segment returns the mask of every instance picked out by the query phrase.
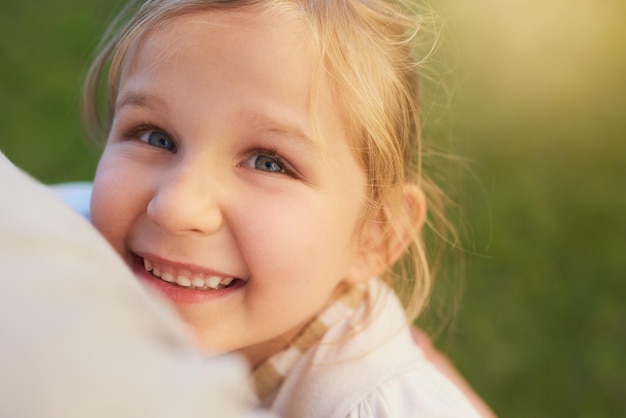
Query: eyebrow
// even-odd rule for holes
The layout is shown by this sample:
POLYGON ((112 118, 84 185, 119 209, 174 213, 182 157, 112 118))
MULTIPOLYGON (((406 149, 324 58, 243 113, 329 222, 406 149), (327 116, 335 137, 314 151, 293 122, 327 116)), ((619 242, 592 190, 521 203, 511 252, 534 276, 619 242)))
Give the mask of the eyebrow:
POLYGON ((167 107, 167 103, 163 100, 156 96, 148 94, 133 92, 123 95, 121 99, 116 101, 115 106, 115 111, 117 111, 121 108, 125 106, 145 107, 154 109, 156 107, 167 107))
POLYGON ((296 124, 281 118, 276 118, 264 112, 245 112, 245 115, 256 128, 262 129, 270 133, 287 136, 314 148, 318 150, 321 146, 320 141, 315 140, 296 124))

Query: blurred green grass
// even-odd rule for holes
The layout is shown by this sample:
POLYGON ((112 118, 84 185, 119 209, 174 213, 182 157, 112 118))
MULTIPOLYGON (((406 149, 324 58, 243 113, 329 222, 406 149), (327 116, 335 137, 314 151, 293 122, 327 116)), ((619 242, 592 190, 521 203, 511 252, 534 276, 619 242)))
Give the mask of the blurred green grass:
POLYGON ((20 2, 7 0, 0 0, 0 97, 0 148, 10 159, 37 178, 50 183, 72 180, 86 180, 92 178, 97 158, 97 152, 87 152, 80 133, 79 115, 80 85, 91 55, 105 26, 106 21, 110 20, 113 4, 65 0, 20 2))
MULTIPOLYGON (((514 0, 508 2, 447 0, 436 3, 451 32, 448 37, 455 42, 454 80, 445 84, 454 92, 437 96, 439 101, 426 104, 425 138, 465 159, 461 169, 449 168, 451 182, 443 186, 460 203, 458 215, 467 230, 463 246, 467 260, 462 298, 455 322, 438 342, 500 417, 626 417, 626 156, 626 31, 621 22, 626 6, 617 0, 603 2, 514 0)), ((89 150, 81 138, 78 107, 82 77, 99 36, 120 2, 64 0, 0 1, 0 149, 20 167, 46 183, 92 179, 98 152, 89 150)), ((430 92, 441 86, 425 83, 430 92)), ((445 56, 451 50, 445 45, 440 52, 445 56)))

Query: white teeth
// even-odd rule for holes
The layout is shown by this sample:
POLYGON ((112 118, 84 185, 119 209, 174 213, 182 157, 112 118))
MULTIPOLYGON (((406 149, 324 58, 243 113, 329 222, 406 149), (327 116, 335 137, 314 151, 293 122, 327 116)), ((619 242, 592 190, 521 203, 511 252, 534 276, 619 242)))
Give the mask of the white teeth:
POLYGON ((151 262, 145 258, 143 259, 144 265, 145 270, 149 272, 153 270, 153 266, 151 262))
POLYGON ((177 276, 169 272, 163 272, 149 260, 144 258, 143 261, 144 267, 147 272, 151 272, 155 276, 160 278, 164 281, 170 283, 174 283, 180 286, 188 288, 192 287, 199 289, 211 289, 215 290, 224 288, 230 285, 236 278, 230 277, 222 278, 219 276, 212 276, 205 278, 198 276, 191 278, 183 275, 177 276))
POLYGON ((171 274, 167 272, 163 273, 161 278, 165 281, 171 283, 175 282, 176 280, 176 278, 171 274))
POLYGON ((221 278, 217 276, 212 276, 208 278, 205 281, 206 286, 213 289, 217 289, 221 281, 221 278))
POLYGON ((190 279, 186 277, 181 275, 181 276, 176 277, 176 284, 177 284, 184 287, 190 287, 191 285, 191 281, 190 279))

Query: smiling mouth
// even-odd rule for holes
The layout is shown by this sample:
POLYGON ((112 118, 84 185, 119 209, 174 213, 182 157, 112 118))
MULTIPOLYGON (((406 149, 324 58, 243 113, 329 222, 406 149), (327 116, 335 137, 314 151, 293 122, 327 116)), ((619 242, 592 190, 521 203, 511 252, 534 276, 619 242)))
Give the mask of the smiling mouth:
POLYGON ((233 277, 223 277, 215 275, 195 274, 193 275, 176 273, 171 271, 167 271, 165 267, 160 266, 144 257, 143 262, 144 269, 154 277, 164 282, 184 288, 200 290, 219 290, 232 287, 241 279, 233 277))

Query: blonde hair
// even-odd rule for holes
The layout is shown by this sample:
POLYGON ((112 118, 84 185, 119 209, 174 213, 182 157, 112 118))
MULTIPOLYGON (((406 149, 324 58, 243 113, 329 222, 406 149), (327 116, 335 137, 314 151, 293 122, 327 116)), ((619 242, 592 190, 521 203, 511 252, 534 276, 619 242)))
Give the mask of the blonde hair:
POLYGON ((128 53, 139 40, 157 25, 177 16, 199 10, 223 10, 256 7, 266 10, 282 6, 309 24, 314 45, 319 48, 322 70, 330 77, 337 99, 347 121, 356 155, 367 172, 369 191, 368 214, 381 214, 386 237, 396 233, 398 226, 410 236, 410 243, 404 257, 382 277, 396 292, 404 303, 408 319, 413 321, 427 304, 435 275, 424 242, 421 224, 417 226, 403 199, 403 188, 408 183, 415 184, 426 193, 431 219, 440 218, 444 230, 448 227, 440 205, 443 194, 422 172, 423 145, 421 140, 418 71, 421 61, 417 59, 414 46, 422 21, 419 14, 409 13, 411 3, 385 0, 149 0, 144 2, 132 1, 114 21, 104 36, 97 55, 87 74, 83 99, 83 126, 89 136, 102 138, 108 132, 113 114, 112 105, 115 101, 122 65, 128 53), (100 90, 105 81, 108 93, 103 104, 100 90))

